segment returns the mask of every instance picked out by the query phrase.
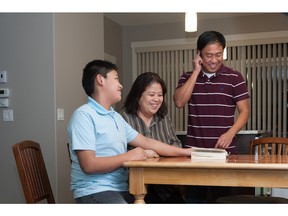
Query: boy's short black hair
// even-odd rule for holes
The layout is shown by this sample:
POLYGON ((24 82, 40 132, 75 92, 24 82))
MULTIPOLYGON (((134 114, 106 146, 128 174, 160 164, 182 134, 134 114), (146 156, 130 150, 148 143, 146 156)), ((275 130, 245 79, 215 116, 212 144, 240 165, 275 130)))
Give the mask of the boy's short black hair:
POLYGON ((93 60, 87 64, 83 70, 82 85, 87 95, 90 96, 94 91, 95 90, 94 85, 96 76, 99 74, 104 77, 106 78, 107 77, 107 73, 113 70, 116 70, 114 71, 118 72, 118 67, 114 64, 110 62, 102 60, 93 60))

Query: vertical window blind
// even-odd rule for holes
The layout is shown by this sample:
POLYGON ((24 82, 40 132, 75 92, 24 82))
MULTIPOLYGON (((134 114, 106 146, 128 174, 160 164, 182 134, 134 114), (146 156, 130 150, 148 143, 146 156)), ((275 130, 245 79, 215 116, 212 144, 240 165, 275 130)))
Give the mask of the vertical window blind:
MULTIPOLYGON (((271 131, 273 136, 287 137, 287 112, 288 108, 287 99, 287 85, 288 63, 287 59, 288 47, 288 37, 285 31, 283 38, 281 35, 270 37, 256 35, 255 38, 247 37, 249 39, 235 39, 227 40, 227 60, 223 60, 225 65, 241 72, 247 83, 248 89, 250 96, 250 117, 244 129, 249 130, 264 130, 271 131)), ((133 70, 133 78, 144 72, 150 71, 158 73, 166 83, 167 87, 167 93, 165 97, 168 107, 170 116, 175 126, 176 131, 185 131, 187 127, 187 119, 188 115, 187 106, 180 109, 176 108, 172 98, 179 79, 182 73, 193 70, 193 60, 197 53, 195 39, 194 42, 186 44, 175 44, 150 46, 145 46, 137 47, 137 44, 132 46, 134 51, 133 70)))

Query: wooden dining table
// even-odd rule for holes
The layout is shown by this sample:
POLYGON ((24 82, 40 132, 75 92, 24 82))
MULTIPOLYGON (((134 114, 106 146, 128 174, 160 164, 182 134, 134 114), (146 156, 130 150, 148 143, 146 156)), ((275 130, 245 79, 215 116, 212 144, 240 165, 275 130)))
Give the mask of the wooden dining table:
POLYGON ((272 156, 236 155, 229 155, 227 160, 201 160, 194 161, 189 157, 164 157, 149 159, 142 161, 129 161, 122 164, 129 169, 129 175, 130 193, 134 195, 135 199, 135 203, 145 203, 144 198, 147 193, 147 185, 152 184, 187 185, 218 186, 254 187, 265 187, 288 188, 288 156, 272 156))

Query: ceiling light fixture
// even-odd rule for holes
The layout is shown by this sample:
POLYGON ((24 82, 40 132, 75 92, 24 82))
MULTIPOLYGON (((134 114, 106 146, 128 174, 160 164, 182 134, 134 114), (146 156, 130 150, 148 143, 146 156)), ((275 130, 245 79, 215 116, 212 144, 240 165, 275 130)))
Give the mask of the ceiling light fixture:
POLYGON ((186 12, 185 15, 185 31, 188 32, 196 32, 197 30, 197 13, 195 12, 186 12))

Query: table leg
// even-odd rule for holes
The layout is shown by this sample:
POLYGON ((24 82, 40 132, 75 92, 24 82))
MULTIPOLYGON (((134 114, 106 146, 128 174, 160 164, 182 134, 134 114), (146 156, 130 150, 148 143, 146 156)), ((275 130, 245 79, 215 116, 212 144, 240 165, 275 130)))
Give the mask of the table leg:
POLYGON ((134 204, 145 204, 144 198, 145 196, 145 194, 134 194, 135 199, 134 204))

